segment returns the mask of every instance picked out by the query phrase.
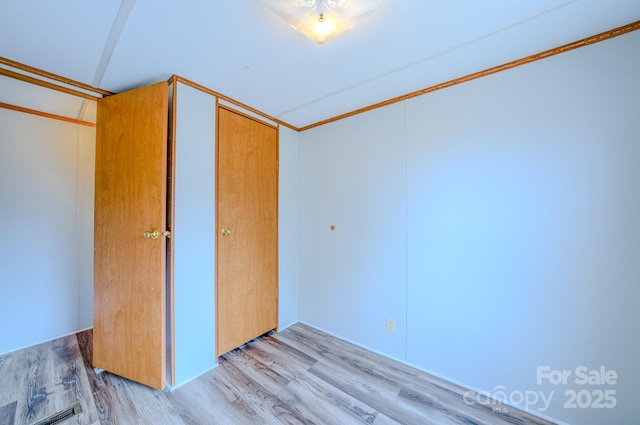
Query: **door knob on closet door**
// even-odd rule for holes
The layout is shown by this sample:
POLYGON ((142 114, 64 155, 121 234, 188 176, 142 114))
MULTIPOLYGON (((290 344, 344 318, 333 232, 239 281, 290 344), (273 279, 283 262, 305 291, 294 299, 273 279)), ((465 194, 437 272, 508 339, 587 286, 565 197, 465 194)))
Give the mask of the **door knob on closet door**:
POLYGON ((160 234, 158 230, 154 228, 150 231, 145 231, 144 234, 143 234, 146 239, 154 239, 154 240, 158 238, 160 234))
POLYGON ((232 230, 228 228, 222 228, 221 230, 221 234, 226 237, 226 236, 230 236, 232 234, 232 230))

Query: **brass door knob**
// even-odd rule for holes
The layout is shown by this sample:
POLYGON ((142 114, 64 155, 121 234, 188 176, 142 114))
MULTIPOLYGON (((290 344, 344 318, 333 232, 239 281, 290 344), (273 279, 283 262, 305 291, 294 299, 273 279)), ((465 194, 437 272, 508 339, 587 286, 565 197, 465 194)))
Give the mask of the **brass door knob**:
POLYGON ((228 228, 222 228, 221 230, 221 234, 226 237, 226 236, 230 236, 232 234, 232 230, 228 228))
POLYGON ((143 234, 146 239, 154 239, 154 240, 158 238, 160 234, 158 230, 154 228, 150 231, 145 231, 144 234, 143 234))

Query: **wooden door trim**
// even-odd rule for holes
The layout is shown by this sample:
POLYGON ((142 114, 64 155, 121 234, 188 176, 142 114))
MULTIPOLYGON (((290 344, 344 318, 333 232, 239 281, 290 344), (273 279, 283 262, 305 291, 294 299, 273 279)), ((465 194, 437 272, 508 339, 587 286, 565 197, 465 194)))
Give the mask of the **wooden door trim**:
POLYGON ((202 85, 175 74, 169 78, 168 82, 174 81, 182 83, 195 89, 210 95, 216 98, 232 104, 238 107, 256 114, 294 131, 299 131, 298 128, 277 118, 273 117, 250 106, 238 101, 219 92, 217 92, 202 85))
MULTIPOLYGON (((277 130, 279 131, 279 126, 265 121, 254 116, 248 114, 244 112, 233 108, 227 105, 219 103, 217 99, 216 100, 218 109, 224 109, 228 111, 242 116, 249 119, 277 130)), ((218 126, 216 126, 216 134, 217 132, 218 126)))
POLYGON ((214 151, 215 157, 214 159, 215 173, 214 191, 215 189, 214 210, 215 217, 214 228, 214 295, 215 299, 214 306, 215 309, 214 314, 214 333, 215 331, 214 340, 214 353, 216 361, 220 355, 219 350, 218 313, 219 307, 218 262, 218 250, 217 235, 220 228, 219 221, 218 207, 219 193, 219 166, 218 162, 219 154, 219 132, 220 127, 219 123, 220 119, 220 110, 222 106, 219 101, 219 97, 215 97, 215 144, 214 151))
POLYGON ((175 297, 174 279, 175 275, 174 264, 174 256, 175 248, 173 235, 175 219, 175 170, 176 146, 177 98, 177 83, 173 82, 171 86, 172 97, 171 104, 171 114, 169 124, 171 128, 171 132, 169 133, 167 153, 169 162, 167 168, 167 172, 169 175, 167 183, 168 187, 168 195, 171 198, 167 200, 167 230, 171 232, 171 236, 167 241, 167 257, 169 273, 167 277, 167 297, 168 315, 167 319, 170 332, 168 336, 169 340, 169 357, 168 361, 169 371, 169 380, 171 385, 175 385, 176 381, 175 352, 175 307, 174 303, 175 297))
POLYGON ((279 291, 280 287, 279 272, 280 265, 279 260, 280 245, 279 224, 279 199, 280 185, 279 183, 280 167, 279 155, 280 151, 279 143, 280 137, 280 128, 278 125, 276 128, 276 198, 276 220, 275 224, 276 228, 276 296, 276 326, 274 329, 277 333, 279 329, 279 309, 280 301, 279 291))

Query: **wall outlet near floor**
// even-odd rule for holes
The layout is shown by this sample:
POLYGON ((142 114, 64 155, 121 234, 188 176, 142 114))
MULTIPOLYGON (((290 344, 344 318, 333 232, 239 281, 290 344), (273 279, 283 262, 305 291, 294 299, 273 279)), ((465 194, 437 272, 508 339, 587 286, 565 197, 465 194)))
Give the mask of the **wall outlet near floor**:
POLYGON ((389 318, 387 318, 386 321, 386 332, 390 333, 394 333, 395 331, 395 322, 393 319, 389 318))

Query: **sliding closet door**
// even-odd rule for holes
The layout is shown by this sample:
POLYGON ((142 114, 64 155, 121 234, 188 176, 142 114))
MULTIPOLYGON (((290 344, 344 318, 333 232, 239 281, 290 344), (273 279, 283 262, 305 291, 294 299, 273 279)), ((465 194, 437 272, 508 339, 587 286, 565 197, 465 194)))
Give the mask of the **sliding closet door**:
POLYGON ((268 331, 277 327, 277 284, 278 244, 277 201, 278 179, 277 163, 278 149, 278 132, 276 128, 220 106, 218 113, 217 170, 217 221, 216 266, 217 338, 216 351, 219 356, 268 331))
POLYGON ((159 83, 146 87, 98 100, 96 147, 94 274, 94 313, 93 366, 156 388, 165 388, 166 360, 165 307, 166 291, 166 240, 162 233, 166 228, 168 83, 159 83))

